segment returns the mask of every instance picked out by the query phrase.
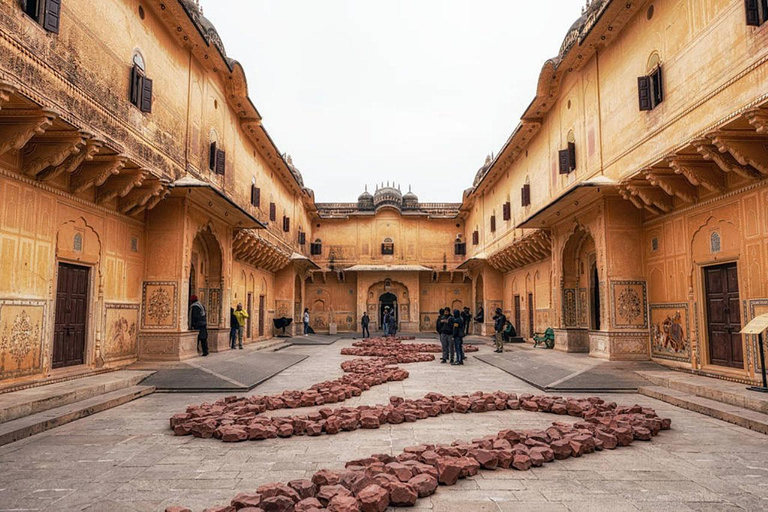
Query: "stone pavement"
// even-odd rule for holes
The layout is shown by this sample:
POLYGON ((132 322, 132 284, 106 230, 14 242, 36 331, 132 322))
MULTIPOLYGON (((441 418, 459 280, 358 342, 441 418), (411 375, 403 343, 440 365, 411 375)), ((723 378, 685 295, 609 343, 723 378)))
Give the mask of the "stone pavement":
MULTIPOLYGON (((184 504, 196 510, 227 502, 239 491, 253 491, 259 484, 309 477, 319 468, 342 469, 344 461, 377 453, 396 453, 411 445, 477 437, 508 428, 523 429, 550 425, 552 416, 522 411, 501 411, 469 415, 450 414, 413 423, 386 426, 377 430, 359 430, 334 436, 304 437, 235 443, 172 436, 167 419, 188 404, 217 399, 221 394, 194 394, 157 394, 0 448, 0 510, 162 510, 170 504, 184 504)), ((418 502, 417 507, 438 511, 575 510, 621 511, 626 510, 768 510, 768 437, 637 394, 611 394, 609 398, 623 404, 639 403, 654 408, 661 416, 673 418, 672 430, 660 433, 651 443, 635 442, 629 447, 520 472, 511 471, 483 472, 418 502)), ((412 373, 408 380, 378 386, 343 405, 385 403, 392 394, 416 399, 431 391, 453 394, 482 390, 538 393, 538 389, 472 356, 462 368, 434 362, 400 365, 412 373)), ((263 394, 298 388, 341 375, 339 350, 352 342, 344 338, 329 346, 293 346, 280 352, 310 356, 251 391, 263 394)), ((481 347, 481 354, 491 354, 491 347, 481 347)), ((292 414, 288 409, 273 414, 292 414)))

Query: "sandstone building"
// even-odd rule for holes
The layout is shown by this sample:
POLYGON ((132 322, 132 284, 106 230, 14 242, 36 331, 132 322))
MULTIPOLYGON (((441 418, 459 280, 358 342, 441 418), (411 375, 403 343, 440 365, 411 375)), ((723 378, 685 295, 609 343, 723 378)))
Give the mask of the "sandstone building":
MULTIPOLYGON (((348 204, 318 202, 291 160, 277 149, 250 97, 242 66, 228 56, 217 32, 193 0, 0 0, 0 385, 42 378, 59 378, 147 359, 176 360, 196 355, 195 333, 188 330, 187 298, 196 293, 208 307, 212 349, 227 347, 229 307, 241 301, 252 316, 245 332, 251 343, 274 335, 273 317, 298 317, 307 306, 316 330, 356 331, 362 311, 368 311, 376 328, 384 305, 396 309, 402 331, 432 330, 439 307, 502 308, 525 338, 553 326, 557 349, 611 359, 650 359, 690 371, 748 382, 755 377, 757 341, 738 334, 743 323, 768 310, 768 11, 767 0, 592 0, 566 35, 558 55, 543 64, 536 95, 504 147, 481 167, 459 203, 421 203, 414 193, 385 182, 348 204)), ((477 333, 489 333, 491 324, 473 326, 477 333)))

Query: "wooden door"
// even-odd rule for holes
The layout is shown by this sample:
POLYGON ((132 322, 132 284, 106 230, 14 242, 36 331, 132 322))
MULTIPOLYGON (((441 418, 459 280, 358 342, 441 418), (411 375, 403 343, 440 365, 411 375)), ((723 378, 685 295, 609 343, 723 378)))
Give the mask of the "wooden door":
POLYGON ((518 335, 522 336, 521 315, 521 304, 519 295, 514 295, 514 326, 516 330, 519 334, 518 335))
POLYGON ((704 268, 706 290, 707 326, 709 345, 709 355, 710 363, 717 365, 738 368, 743 368, 744 364, 741 330, 738 278, 737 267, 735 263, 704 268))
POLYGON ((265 296, 259 296, 259 318, 258 322, 259 337, 263 337, 265 329, 265 296))
POLYGON ((61 263, 58 270, 55 311, 54 340, 52 368, 59 368, 84 364, 85 358, 86 317, 87 313, 89 278, 89 268, 61 263))
POLYGON ((252 310, 253 304, 253 297, 252 293, 247 293, 247 307, 246 311, 248 315, 246 326, 247 338, 250 339, 252 338, 252 318, 253 314, 252 310))
POLYGON ((533 338, 534 332, 534 308, 533 293, 528 293, 528 299, 527 303, 528 307, 528 336, 533 338))

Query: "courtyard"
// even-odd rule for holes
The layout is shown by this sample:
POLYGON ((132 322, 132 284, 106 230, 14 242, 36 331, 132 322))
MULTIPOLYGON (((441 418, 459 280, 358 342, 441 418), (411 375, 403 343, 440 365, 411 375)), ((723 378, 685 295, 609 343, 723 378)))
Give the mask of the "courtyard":
MULTIPOLYGON (((191 404, 216 401, 226 393, 157 393, 0 448, 0 510, 161 510, 179 504, 196 511, 228 503, 238 492, 253 492, 262 484, 309 478, 320 469, 343 470, 345 462, 379 453, 395 455, 410 446, 479 438, 507 428, 518 430, 547 428, 553 416, 527 411, 497 411, 480 414, 447 414, 414 422, 316 437, 294 437, 232 443, 173 434, 168 419, 191 404)), ((648 442, 636 441, 626 448, 602 451, 524 471, 497 469, 478 473, 417 502, 416 508, 439 511, 554 510, 656 510, 765 510, 768 506, 768 436, 633 393, 606 393, 603 398, 624 405, 638 404, 655 409, 659 416, 672 419, 672 426, 648 442)), ((418 399, 431 391, 453 396, 477 391, 542 394, 540 390, 475 357, 492 353, 491 345, 480 345, 463 366, 442 365, 437 361, 397 365, 411 373, 408 379, 376 386, 347 401, 344 406, 386 404, 392 395, 418 399)), ((276 394, 288 389, 304 389, 318 382, 342 377, 341 362, 352 357, 340 355, 340 349, 351 346, 354 340, 343 338, 329 345, 292 345, 279 352, 307 357, 245 394, 276 394)), ((295 414, 303 414, 317 408, 299 408, 295 414)), ((266 414, 288 415, 284 409, 266 414)))

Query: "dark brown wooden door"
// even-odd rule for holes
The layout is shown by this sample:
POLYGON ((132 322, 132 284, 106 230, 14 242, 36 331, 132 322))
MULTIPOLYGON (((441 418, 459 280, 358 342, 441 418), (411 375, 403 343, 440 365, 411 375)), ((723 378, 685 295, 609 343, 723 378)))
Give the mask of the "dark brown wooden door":
POLYGON ((253 337, 252 332, 252 318, 253 314, 252 310, 253 306, 253 294, 248 292, 247 297, 247 307, 246 311, 248 315, 247 321, 247 329, 246 327, 247 335, 247 339, 251 339, 253 337))
POLYGON ((56 297, 53 356, 52 367, 59 368, 83 364, 85 360, 85 344, 86 320, 88 300, 89 268, 59 263, 56 297))
POLYGON ((741 330, 741 326, 737 267, 735 263, 705 268, 706 301, 709 339, 709 354, 711 363, 717 365, 738 368, 743 368, 744 364, 741 330))
POLYGON ((259 318, 258 323, 259 337, 263 337, 265 328, 265 296, 259 296, 259 318))
POLYGON ((515 294, 514 299, 514 326, 516 330, 519 334, 518 335, 522 336, 521 315, 521 309, 520 296, 515 294))
POLYGON ((528 313, 529 317, 528 328, 528 336, 533 338, 534 332, 534 307, 533 294, 529 292, 528 297, 528 313))

